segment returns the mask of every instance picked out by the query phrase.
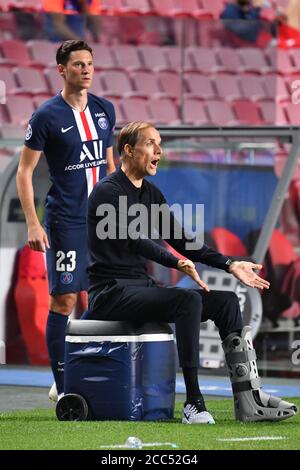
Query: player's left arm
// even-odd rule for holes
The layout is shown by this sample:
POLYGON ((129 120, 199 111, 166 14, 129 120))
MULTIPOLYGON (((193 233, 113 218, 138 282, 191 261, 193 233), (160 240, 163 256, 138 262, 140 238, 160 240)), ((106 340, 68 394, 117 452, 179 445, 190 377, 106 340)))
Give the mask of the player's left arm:
POLYGON ((107 169, 107 175, 111 174, 112 173, 116 170, 114 162, 113 153, 113 147, 108 147, 106 150, 107 169))

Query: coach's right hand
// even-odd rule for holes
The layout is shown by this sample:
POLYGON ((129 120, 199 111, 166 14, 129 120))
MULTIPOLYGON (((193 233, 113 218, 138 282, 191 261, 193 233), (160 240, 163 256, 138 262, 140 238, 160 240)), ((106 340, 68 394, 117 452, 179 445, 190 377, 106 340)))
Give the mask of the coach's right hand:
POLYGON ((177 269, 190 277, 201 287, 206 291, 209 292, 210 290, 208 286, 201 280, 199 275, 195 267, 195 264, 190 260, 186 259, 184 260, 179 260, 177 265, 177 269))
POLYGON ((50 246, 46 232, 40 224, 32 226, 29 226, 28 231, 28 244, 30 248, 36 251, 38 251, 45 252, 46 248, 50 248, 50 246))

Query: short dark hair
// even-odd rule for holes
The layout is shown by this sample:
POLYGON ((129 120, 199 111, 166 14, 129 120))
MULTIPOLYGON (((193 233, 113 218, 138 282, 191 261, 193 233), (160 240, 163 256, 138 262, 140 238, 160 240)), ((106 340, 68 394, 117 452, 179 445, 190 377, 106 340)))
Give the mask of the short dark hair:
POLYGON ((88 44, 81 40, 68 40, 63 42, 57 50, 56 55, 56 60, 57 64, 59 64, 66 65, 69 59, 70 53, 74 51, 82 50, 86 50, 90 52, 92 55, 92 49, 88 44))
POLYGON ((134 147, 138 141, 139 137, 140 131, 147 128, 155 128, 154 124, 146 121, 133 121, 124 126, 120 131, 117 138, 117 149, 120 156, 122 156, 125 145, 128 144, 134 147))

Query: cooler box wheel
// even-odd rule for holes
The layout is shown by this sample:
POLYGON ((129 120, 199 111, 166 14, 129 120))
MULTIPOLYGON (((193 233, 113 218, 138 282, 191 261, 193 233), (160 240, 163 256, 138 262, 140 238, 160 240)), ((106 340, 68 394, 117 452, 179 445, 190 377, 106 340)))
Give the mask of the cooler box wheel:
POLYGON ((56 409, 56 415, 59 421, 83 421, 87 420, 89 409, 86 401, 81 395, 75 394, 66 394, 57 402, 56 409))

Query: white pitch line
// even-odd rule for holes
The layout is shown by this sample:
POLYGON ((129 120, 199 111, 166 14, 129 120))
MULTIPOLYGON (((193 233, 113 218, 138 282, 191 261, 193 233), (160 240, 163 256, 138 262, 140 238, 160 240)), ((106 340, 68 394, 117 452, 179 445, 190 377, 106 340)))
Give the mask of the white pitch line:
POLYGON ((235 438, 220 438, 216 439, 217 441, 228 442, 234 442, 253 441, 258 441, 277 440, 285 440, 286 438, 287 437, 279 436, 257 436, 259 437, 255 437, 235 438))

